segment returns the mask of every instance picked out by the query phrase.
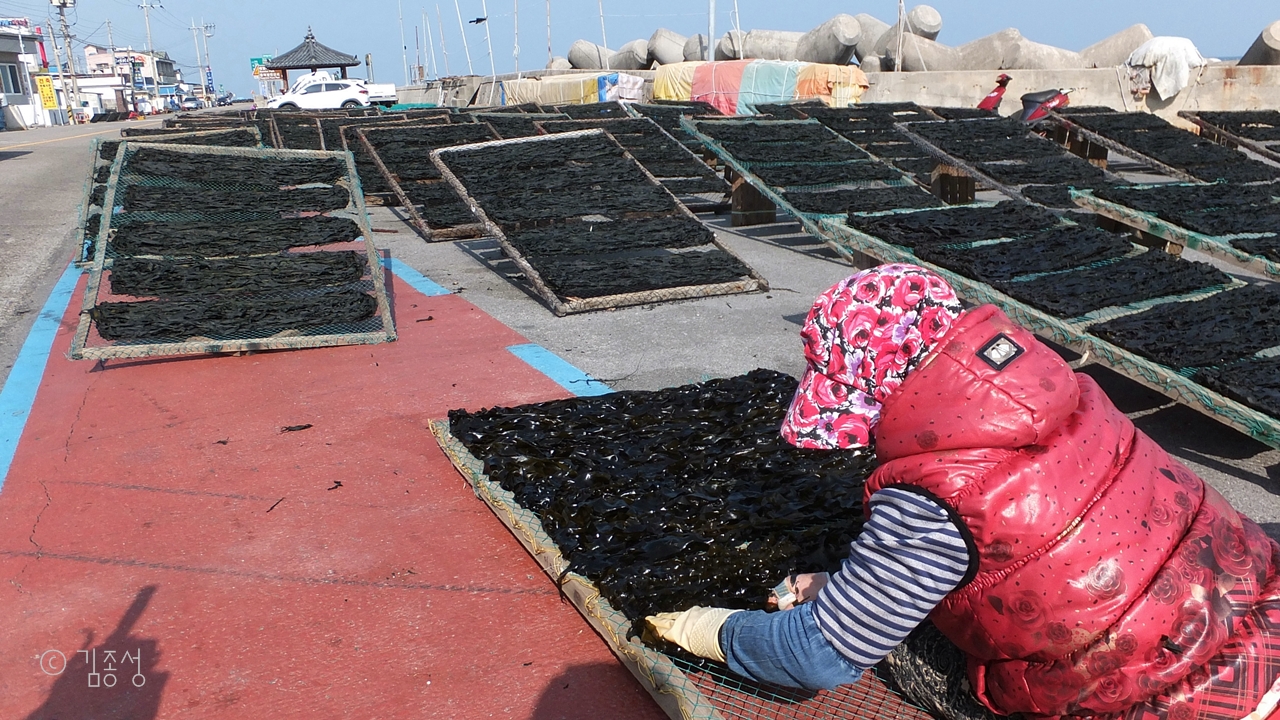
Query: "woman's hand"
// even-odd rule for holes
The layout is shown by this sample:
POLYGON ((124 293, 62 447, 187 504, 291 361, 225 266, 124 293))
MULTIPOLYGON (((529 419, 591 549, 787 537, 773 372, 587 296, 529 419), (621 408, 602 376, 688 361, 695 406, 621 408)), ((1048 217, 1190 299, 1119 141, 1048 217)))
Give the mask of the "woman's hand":
POLYGON ((816 598, 819 592, 828 582, 830 577, 828 572, 818 573, 796 574, 786 578, 780 587, 785 584, 787 593, 780 597, 777 588, 772 592, 767 604, 771 607, 776 607, 781 610, 787 610, 799 604, 810 601, 816 598))

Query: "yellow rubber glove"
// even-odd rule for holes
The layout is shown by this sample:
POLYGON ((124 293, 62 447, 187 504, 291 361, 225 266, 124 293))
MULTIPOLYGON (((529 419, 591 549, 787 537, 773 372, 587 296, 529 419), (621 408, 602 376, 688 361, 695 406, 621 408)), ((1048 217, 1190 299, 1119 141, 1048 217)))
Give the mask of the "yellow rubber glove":
POLYGON ((725 662, 725 657, 719 642, 718 634, 726 619, 731 615, 742 610, 734 610, 694 606, 687 611, 672 613, 662 613, 647 617, 646 622, 650 629, 661 638, 673 643, 698 656, 720 662, 725 662))

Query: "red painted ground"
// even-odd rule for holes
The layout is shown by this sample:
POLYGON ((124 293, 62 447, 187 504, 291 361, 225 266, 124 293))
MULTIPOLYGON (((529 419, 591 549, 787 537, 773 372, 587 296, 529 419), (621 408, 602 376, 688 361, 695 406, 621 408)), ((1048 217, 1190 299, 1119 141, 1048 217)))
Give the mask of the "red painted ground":
POLYGON ((426 297, 395 281, 399 341, 386 345, 278 352, 248 356, 95 364, 65 359, 81 297, 73 297, 0 501, 0 718, 491 718, 661 718, 663 714, 570 605, 561 603, 551 582, 450 466, 425 425, 453 408, 515 404, 566 396, 561 388, 504 349, 526 340, 457 296, 426 297), (311 429, 282 434, 281 427, 308 423, 311 429))

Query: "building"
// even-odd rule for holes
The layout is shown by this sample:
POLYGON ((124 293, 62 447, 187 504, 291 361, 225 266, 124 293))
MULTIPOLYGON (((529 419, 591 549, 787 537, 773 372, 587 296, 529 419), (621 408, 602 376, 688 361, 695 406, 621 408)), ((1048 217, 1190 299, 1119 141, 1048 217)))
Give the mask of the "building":
POLYGON ((50 124, 57 121, 43 110, 35 76, 40 73, 47 73, 47 63, 42 34, 38 25, 32 23, 26 18, 0 18, 0 112, 3 116, 4 128, 15 129, 50 124))

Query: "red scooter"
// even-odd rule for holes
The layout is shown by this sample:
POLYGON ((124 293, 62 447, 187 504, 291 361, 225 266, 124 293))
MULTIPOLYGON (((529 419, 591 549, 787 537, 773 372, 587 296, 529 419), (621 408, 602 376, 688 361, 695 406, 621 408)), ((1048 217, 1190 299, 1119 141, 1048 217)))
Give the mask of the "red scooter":
POLYGON ((1062 90, 1054 89, 1024 94, 1021 98, 1023 106, 1023 111, 1020 118, 1023 123, 1033 123, 1048 116, 1050 111, 1056 108, 1069 106, 1069 90, 1062 90))

